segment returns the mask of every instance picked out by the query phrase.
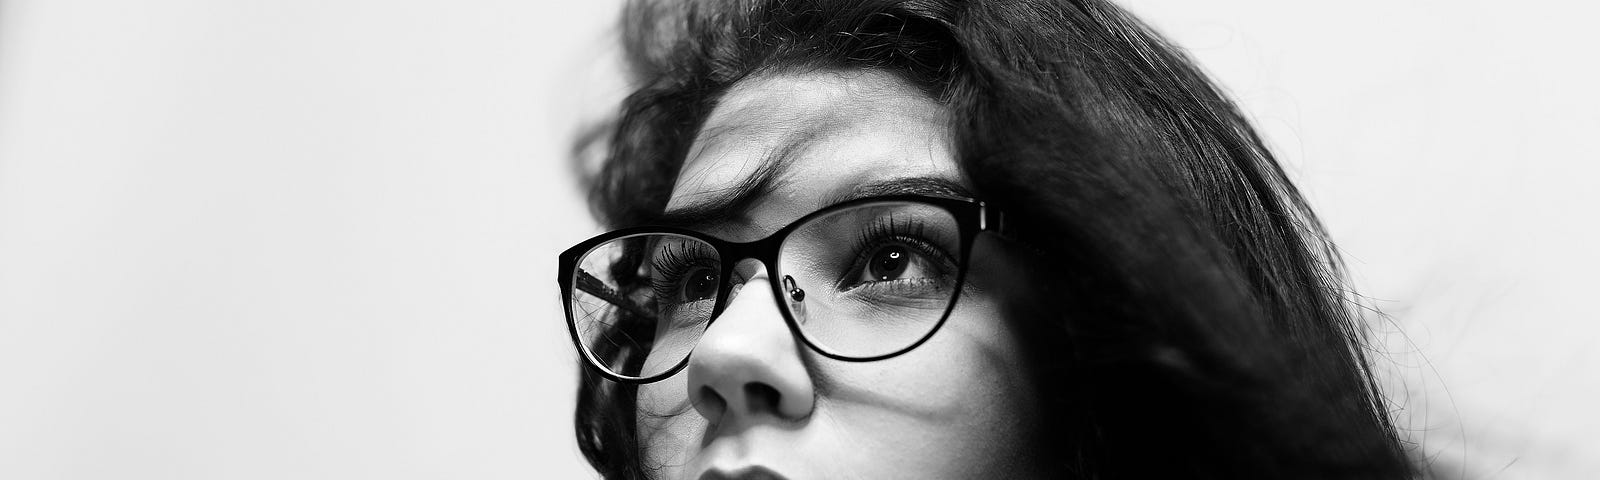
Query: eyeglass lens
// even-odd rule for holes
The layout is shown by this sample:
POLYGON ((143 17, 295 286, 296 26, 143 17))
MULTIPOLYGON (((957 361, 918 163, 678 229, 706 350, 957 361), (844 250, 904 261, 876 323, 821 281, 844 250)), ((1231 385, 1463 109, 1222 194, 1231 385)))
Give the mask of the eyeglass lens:
MULTIPOLYGON (((895 353, 913 345, 936 329, 959 289, 960 233, 957 220, 943 208, 920 203, 899 201, 862 204, 813 217, 796 226, 780 244, 776 268, 768 275, 774 279, 778 302, 808 340, 819 349, 842 357, 865 358, 895 353)), ((613 374, 641 379, 663 374, 685 361, 711 321, 722 284, 722 259, 713 245, 691 237, 671 234, 644 234, 612 240, 587 252, 578 263, 570 307, 580 342, 595 361, 613 374)))

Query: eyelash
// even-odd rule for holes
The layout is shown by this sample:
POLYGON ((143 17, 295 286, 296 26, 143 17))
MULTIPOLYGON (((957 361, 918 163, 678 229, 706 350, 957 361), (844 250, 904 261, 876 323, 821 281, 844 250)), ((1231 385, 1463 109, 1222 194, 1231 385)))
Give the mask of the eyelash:
POLYGON ((892 215, 884 219, 880 219, 871 224, 857 238, 852 249, 855 253, 851 268, 841 282, 838 288, 842 290, 849 290, 872 282, 865 282, 858 284, 850 284, 860 273, 878 247, 891 242, 898 242, 912 248, 917 254, 922 255, 931 260, 942 269, 950 270, 955 263, 954 257, 926 239, 925 233, 927 226, 923 221, 898 222, 892 215))
POLYGON ((696 267, 716 268, 711 262, 707 262, 704 253, 704 247, 697 246, 692 248, 675 245, 668 245, 661 248, 651 262, 651 267, 656 273, 652 286, 656 299, 671 299, 676 289, 681 287, 680 283, 684 274, 696 267), (695 250, 688 252, 684 250, 695 250))

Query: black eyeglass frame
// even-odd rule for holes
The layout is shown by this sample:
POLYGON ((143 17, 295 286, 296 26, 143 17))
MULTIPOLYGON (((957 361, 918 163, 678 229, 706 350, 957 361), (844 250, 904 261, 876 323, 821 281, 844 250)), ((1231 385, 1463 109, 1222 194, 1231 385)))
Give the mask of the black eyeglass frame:
POLYGON ((765 238, 748 242, 731 242, 685 228, 654 226, 631 227, 605 233, 579 243, 559 254, 557 282, 560 286, 569 332, 575 347, 585 359, 588 366, 604 377, 617 382, 636 384, 652 383, 672 376, 685 369, 694 350, 676 365, 660 374, 644 377, 630 377, 613 372, 584 345, 573 314, 572 299, 578 262, 594 248, 621 238, 650 234, 664 234, 688 237, 711 245, 717 253, 720 266, 718 291, 712 313, 701 328, 709 329, 728 305, 733 285, 731 280, 735 267, 745 259, 754 259, 762 263, 768 273, 773 296, 791 333, 810 349, 828 358, 851 362, 869 362, 895 357, 915 349, 931 338, 942 326, 958 301, 968 268, 971 250, 978 232, 1004 233, 1004 216, 1002 211, 980 200, 919 195, 889 195, 852 200, 827 207, 803 216, 765 238), (789 307, 784 304, 782 274, 777 267, 781 247, 791 233, 812 220, 835 212, 876 203, 916 203, 938 207, 950 213, 957 223, 960 244, 954 292, 939 319, 929 331, 908 346, 886 354, 862 357, 838 354, 812 340, 800 327, 789 307))

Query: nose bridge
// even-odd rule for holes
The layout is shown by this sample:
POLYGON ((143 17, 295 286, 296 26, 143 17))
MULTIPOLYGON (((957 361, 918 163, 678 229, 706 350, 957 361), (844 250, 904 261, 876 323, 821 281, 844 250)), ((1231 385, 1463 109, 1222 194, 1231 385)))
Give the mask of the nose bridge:
MULTIPOLYGON (((754 345, 761 344, 801 346, 798 339, 790 332, 777 298, 773 296, 773 283, 779 281, 770 275, 771 266, 756 258, 745 258, 736 263, 733 270, 735 284, 731 289, 723 310, 708 328, 700 343, 704 344, 707 338, 715 334, 734 337, 742 344, 754 345)), ((794 353, 799 354, 801 350, 795 349, 794 353)))
POLYGON ((747 257, 737 261, 734 265, 733 271, 735 278, 740 279, 740 284, 746 284, 755 280, 768 278, 771 267, 767 265, 761 260, 755 257, 747 257))
POLYGON ((803 348, 789 330, 777 305, 772 299, 770 278, 765 264, 752 258, 743 260, 734 266, 736 275, 744 280, 732 292, 725 309, 707 329, 691 356, 688 371, 688 394, 697 410, 714 422, 727 416, 773 415, 784 418, 802 418, 810 413, 814 394, 809 373, 801 356, 803 348))
POLYGON ((726 325, 724 329, 741 331, 769 327, 773 318, 780 327, 783 323, 781 310, 770 300, 771 279, 766 266, 753 259, 746 259, 734 267, 734 275, 738 282, 731 291, 727 304, 717 321, 710 328, 716 328, 726 320, 733 320, 740 325, 726 325))
MULTIPOLYGON (((771 292, 771 285, 751 285, 758 280, 772 282, 771 273, 777 267, 781 233, 748 243, 735 244, 723 251, 724 257, 730 257, 733 262, 730 280, 732 284, 723 311, 718 318, 726 317, 735 306, 735 300, 742 300, 746 303, 761 298, 770 298, 767 292, 771 292), (746 291, 747 286, 765 287, 754 291, 746 291)), ((782 311, 774 311, 780 321, 782 320, 782 311)))

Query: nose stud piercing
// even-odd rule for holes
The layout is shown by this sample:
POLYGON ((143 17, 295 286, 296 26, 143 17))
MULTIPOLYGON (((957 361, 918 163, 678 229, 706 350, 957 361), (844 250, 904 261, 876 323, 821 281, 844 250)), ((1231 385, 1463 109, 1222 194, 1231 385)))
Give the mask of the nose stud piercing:
POLYGON ((803 302, 805 295, 804 290, 799 288, 792 276, 784 275, 782 282, 782 286, 788 293, 791 300, 790 305, 790 311, 795 320, 802 324, 806 322, 805 308, 803 302))
POLYGON ((803 289, 798 288, 795 281, 792 276, 785 275, 783 281, 783 286, 787 291, 794 302, 802 302, 804 299, 805 293, 803 289))

